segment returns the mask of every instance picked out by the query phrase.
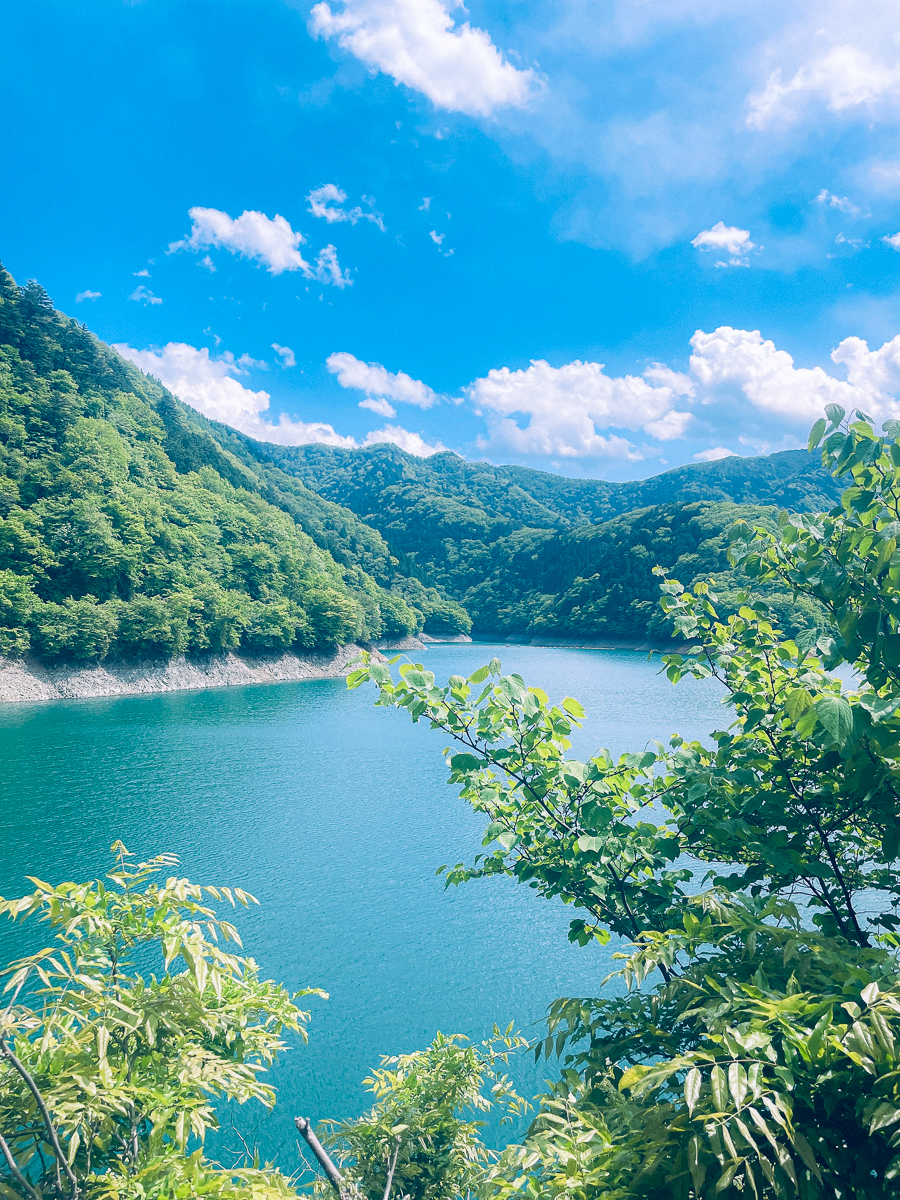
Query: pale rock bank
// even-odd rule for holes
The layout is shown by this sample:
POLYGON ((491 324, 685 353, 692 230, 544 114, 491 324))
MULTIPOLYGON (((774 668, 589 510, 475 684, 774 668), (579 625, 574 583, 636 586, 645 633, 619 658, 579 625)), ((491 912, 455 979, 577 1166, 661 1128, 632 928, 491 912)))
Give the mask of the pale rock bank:
POLYGON ((59 699, 133 695, 243 685, 331 678, 346 675, 362 650, 358 645, 350 644, 340 648, 334 655, 301 655, 286 653, 267 656, 238 655, 233 652, 141 662, 106 662, 93 666, 69 664, 48 667, 29 657, 0 663, 0 702, 33 702, 59 699))
MULTIPOLYGON (((333 655, 301 655, 290 653, 259 655, 226 653, 133 662, 109 661, 94 665, 62 664, 47 667, 30 656, 12 660, 0 660, 0 703, 25 703, 64 699, 122 696, 223 687, 345 677, 362 652, 362 647, 352 643, 342 647, 333 655)), ((379 641, 370 648, 373 657, 383 661, 383 653, 425 649, 425 643, 440 640, 424 635, 422 640, 413 636, 400 639, 379 641)), ((472 641, 461 635, 451 641, 472 641)))

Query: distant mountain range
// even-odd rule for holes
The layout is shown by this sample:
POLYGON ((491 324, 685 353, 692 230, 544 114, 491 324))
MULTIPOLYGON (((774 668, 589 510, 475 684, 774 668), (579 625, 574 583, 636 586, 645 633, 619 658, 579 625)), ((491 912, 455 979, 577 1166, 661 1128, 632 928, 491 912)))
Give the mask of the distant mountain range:
MULTIPOLYGON (((741 586, 724 562, 725 531, 738 515, 765 522, 774 520, 774 507, 819 511, 834 505, 840 489, 809 454, 799 451, 686 466, 644 481, 624 483, 572 479, 520 467, 470 463, 449 452, 418 460, 389 443, 351 452, 315 445, 284 447, 254 441, 195 412, 62 313, 33 281, 21 289, 0 266, 0 653, 85 661, 239 648, 250 651, 327 649, 341 643, 399 637, 423 630, 435 636, 467 632, 492 636, 663 637, 652 566, 661 561, 688 584, 700 574, 713 575, 728 604, 741 586)), ((818 616, 777 595, 771 597, 788 625, 806 625, 818 616)))

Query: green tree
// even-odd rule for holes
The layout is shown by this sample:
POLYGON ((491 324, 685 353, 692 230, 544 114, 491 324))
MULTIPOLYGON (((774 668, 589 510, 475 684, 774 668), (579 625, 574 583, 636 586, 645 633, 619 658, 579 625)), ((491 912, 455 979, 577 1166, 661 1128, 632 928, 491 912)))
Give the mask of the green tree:
POLYGON ((583 944, 617 934, 631 944, 619 953, 626 994, 556 1001, 539 1053, 564 1055, 563 1072, 522 1145, 510 1148, 482 1182, 484 1196, 559 1196, 616 1200, 658 1197, 888 1197, 900 1181, 900 869, 900 549, 900 426, 889 424, 880 438, 863 415, 849 424, 837 407, 812 433, 834 475, 853 477, 838 506, 823 518, 783 514, 776 529, 738 524, 732 534, 731 560, 756 579, 793 589, 824 607, 830 624, 788 639, 761 600, 721 616, 709 584, 699 580, 691 592, 663 575, 663 606, 679 635, 697 648, 664 659, 669 678, 715 677, 724 690, 732 721, 707 744, 682 740, 614 758, 605 750, 583 763, 568 757, 571 733, 583 714, 576 700, 556 705, 517 676, 503 677, 497 660, 467 679, 456 676, 443 688, 421 667, 405 663, 395 679, 386 666, 366 664, 348 682, 376 681, 381 704, 397 706, 443 730, 457 745, 449 758, 450 780, 488 821, 482 855, 447 872, 448 884, 501 873, 576 908, 569 937, 583 944), (855 669, 850 686, 828 673, 843 662, 855 669))
POLYGON ((55 944, 7 968, 6 1007, 0 1016, 0 1190, 8 1200, 147 1200, 158 1197, 221 1197, 225 1200, 287 1200, 294 1195, 288 1180, 274 1170, 250 1166, 228 1171, 203 1156, 205 1132, 216 1127, 215 1104, 218 1099, 273 1105, 276 1094, 261 1076, 282 1048, 285 1030, 305 1035, 307 1016, 293 998, 280 986, 262 979, 255 961, 228 948, 241 945, 234 925, 216 915, 213 903, 248 904, 256 901, 238 888, 202 887, 170 873, 178 861, 168 854, 133 866, 124 847, 116 844, 117 864, 104 879, 53 886, 34 879, 35 891, 17 900, 0 900, 0 911, 13 919, 34 917, 51 925, 55 944))
MULTIPOLYGON (((347 1190, 357 1189, 362 1196, 378 1200, 404 1197, 408 1200, 449 1200, 470 1195, 482 1180, 486 1166, 498 1156, 484 1146, 480 1133, 487 1113, 496 1106, 504 1123, 523 1113, 527 1107, 501 1071, 508 1064, 510 1053, 526 1044, 511 1028, 502 1033, 496 1027, 491 1038, 475 1046, 459 1035, 438 1035, 427 1049, 406 1055, 387 1057, 364 1083, 376 1095, 376 1104, 362 1117, 334 1125, 327 1140, 336 1153, 347 1190)), ((324 1184, 318 1185, 319 1193, 328 1194, 324 1184)))

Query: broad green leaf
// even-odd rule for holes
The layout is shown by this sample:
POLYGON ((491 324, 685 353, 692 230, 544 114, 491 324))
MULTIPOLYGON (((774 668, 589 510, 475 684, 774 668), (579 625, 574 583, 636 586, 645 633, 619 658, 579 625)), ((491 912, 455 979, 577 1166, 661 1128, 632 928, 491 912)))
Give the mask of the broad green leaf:
POLYGON ((826 419, 820 418, 813 426, 809 436, 808 445, 808 450, 813 451, 820 443, 824 435, 826 428, 826 419))
POLYGON ((585 711, 582 705, 576 700, 570 697, 566 697, 562 702, 562 706, 565 711, 577 719, 582 719, 585 715, 585 711))
POLYGON ((818 722, 826 731, 840 749, 845 745, 852 732, 853 726, 853 712, 851 706, 843 696, 835 695, 826 695, 819 698, 814 705, 818 722))

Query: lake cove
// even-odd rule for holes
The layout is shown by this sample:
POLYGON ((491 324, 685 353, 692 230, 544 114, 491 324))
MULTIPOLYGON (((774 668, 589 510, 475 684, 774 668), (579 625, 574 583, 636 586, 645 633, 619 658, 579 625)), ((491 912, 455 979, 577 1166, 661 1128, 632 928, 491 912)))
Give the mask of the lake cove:
MULTIPOLYGON (((575 910, 540 900, 528 888, 503 880, 481 881, 446 892, 434 870, 477 853, 483 823, 445 783, 444 734, 413 726, 404 714, 373 707, 374 688, 349 693, 341 679, 143 696, 11 705, 0 708, 0 896, 22 895, 27 873, 54 882, 87 879, 110 868, 109 845, 118 837, 141 858, 166 850, 180 855, 184 873, 199 882, 239 886, 257 895, 262 905, 236 915, 241 936, 266 978, 327 990, 330 1000, 311 999, 310 1042, 287 1053, 271 1075, 280 1099, 271 1116, 250 1105, 235 1117, 245 1134, 264 1116, 254 1140, 289 1172, 295 1163, 293 1115, 345 1117, 369 1106, 361 1081, 381 1056, 427 1046, 437 1029, 486 1037, 494 1021, 534 1033, 550 1001, 561 995, 595 995, 610 967, 614 946, 573 948, 565 936, 575 910)), ((455 643, 412 654, 440 678, 470 673, 493 656, 557 700, 571 694, 583 702, 588 717, 572 753, 582 758, 603 744, 617 753, 669 736, 703 737, 729 719, 715 684, 687 681, 674 688, 641 653, 455 643)), ((45 928, 0 924, 2 962, 47 941, 45 928)), ((554 1069, 521 1057, 512 1074, 529 1097, 554 1069)))

